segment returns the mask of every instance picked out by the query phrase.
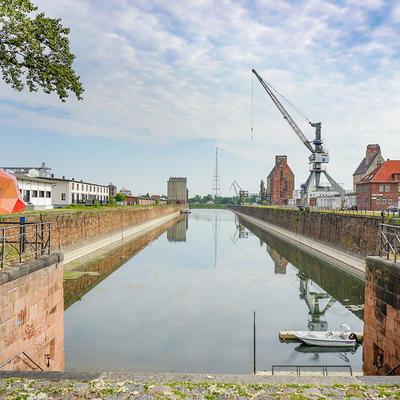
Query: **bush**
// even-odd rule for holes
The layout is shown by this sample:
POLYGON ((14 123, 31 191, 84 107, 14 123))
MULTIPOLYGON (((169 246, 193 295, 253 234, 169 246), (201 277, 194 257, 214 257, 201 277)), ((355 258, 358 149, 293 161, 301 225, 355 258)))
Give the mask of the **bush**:
POLYGON ((115 196, 115 200, 118 202, 122 202, 125 201, 125 197, 121 194, 119 193, 115 196))

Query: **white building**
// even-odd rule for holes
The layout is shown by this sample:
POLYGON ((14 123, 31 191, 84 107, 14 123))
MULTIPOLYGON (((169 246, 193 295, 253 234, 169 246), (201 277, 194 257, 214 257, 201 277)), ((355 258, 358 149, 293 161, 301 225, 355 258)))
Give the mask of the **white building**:
POLYGON ((26 210, 44 210, 53 208, 52 201, 52 183, 43 179, 17 173, 14 174, 17 180, 20 191, 26 204, 26 210))
POLYGON ((95 201, 101 204, 107 204, 109 201, 109 190, 108 186, 100 185, 82 181, 76 181, 73 179, 67 179, 63 178, 43 178, 40 180, 45 180, 51 182, 53 185, 53 206, 57 208, 64 207, 74 203, 77 204, 93 204, 95 201))

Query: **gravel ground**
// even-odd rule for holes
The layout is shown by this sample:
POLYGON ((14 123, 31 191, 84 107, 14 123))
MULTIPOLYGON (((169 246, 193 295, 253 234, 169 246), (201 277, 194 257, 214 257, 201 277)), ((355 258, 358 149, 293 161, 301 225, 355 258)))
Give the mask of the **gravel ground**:
POLYGON ((18 377, 0 378, 0 399, 31 400, 62 399, 68 400, 89 399, 133 400, 248 400, 289 399, 293 400, 312 399, 347 399, 354 400, 362 398, 369 399, 400 399, 400 380, 397 378, 383 384, 383 380, 376 378, 373 385, 368 384, 368 379, 362 380, 355 377, 297 377, 293 378, 285 377, 274 377, 262 378, 255 376, 226 376, 198 375, 182 375, 188 379, 174 381, 170 379, 175 375, 130 375, 131 379, 125 379, 126 376, 111 374, 103 375, 95 379, 83 379, 79 380, 67 379, 61 375, 53 375, 53 378, 43 379, 34 379, 18 377), (160 381, 162 377, 166 378, 164 382, 160 381))

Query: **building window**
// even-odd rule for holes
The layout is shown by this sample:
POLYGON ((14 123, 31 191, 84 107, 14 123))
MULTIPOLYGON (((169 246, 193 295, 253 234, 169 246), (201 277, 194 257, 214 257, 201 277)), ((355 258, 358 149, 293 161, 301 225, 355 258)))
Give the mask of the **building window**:
POLYGON ((392 202, 392 198, 389 198, 388 201, 388 205, 392 205, 393 203, 392 202))
POLYGON ((44 198, 45 196, 44 191, 39 191, 39 196, 40 198, 44 198))
POLYGON ((38 196, 38 192, 35 190, 32 191, 32 196, 33 198, 37 198, 38 196))
POLYGON ((85 185, 81 184, 81 190, 84 191, 84 186, 85 185))
POLYGON ((86 191, 88 191, 88 185, 86 185, 86 191))
POLYGON ((385 192, 390 192, 390 185, 385 185, 385 192))
POLYGON ((90 192, 92 192, 92 186, 90 186, 90 192))
POLYGON ((72 183, 72 190, 74 190, 74 183, 72 183))
POLYGON ((382 205, 386 205, 386 198, 383 198, 382 201, 382 205))
POLYGON ((64 201, 66 200, 66 193, 61 193, 61 200, 64 201))
POLYGON ((383 192, 384 190, 384 186, 383 185, 379 185, 379 192, 383 192))
POLYGON ((376 205, 380 205, 380 198, 377 198, 376 201, 376 205))
POLYGON ((46 191, 46 198, 51 198, 51 192, 50 191, 46 191))

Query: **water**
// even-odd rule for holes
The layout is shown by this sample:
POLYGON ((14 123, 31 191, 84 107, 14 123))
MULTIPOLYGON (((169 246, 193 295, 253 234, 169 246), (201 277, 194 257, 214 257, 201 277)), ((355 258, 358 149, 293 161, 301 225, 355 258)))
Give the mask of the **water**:
POLYGON ((364 298, 363 283, 335 267, 259 230, 255 227, 241 221, 228 210, 193 210, 187 220, 183 218, 176 224, 161 228, 137 241, 112 250, 105 257, 82 266, 80 270, 99 272, 99 275, 85 275, 80 278, 65 281, 66 310, 64 318, 66 370, 117 370, 228 373, 251 373, 253 369, 253 310, 257 313, 257 370, 270 369, 273 364, 351 364, 355 370, 362 370, 361 348, 354 352, 313 352, 298 343, 279 343, 278 330, 334 329, 342 323, 347 323, 355 331, 363 331, 362 306, 364 298))

